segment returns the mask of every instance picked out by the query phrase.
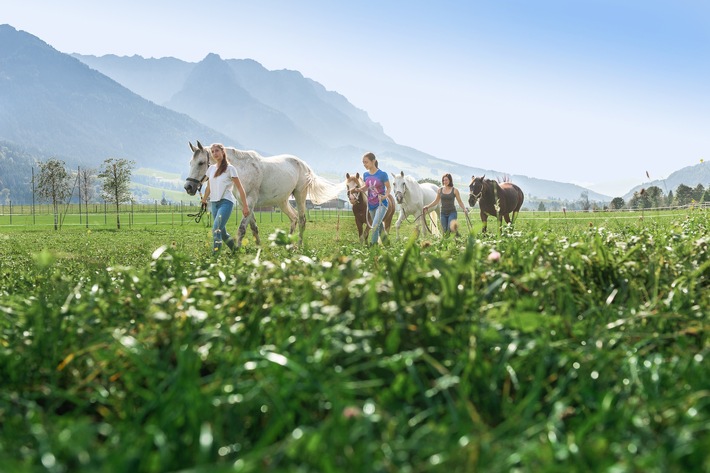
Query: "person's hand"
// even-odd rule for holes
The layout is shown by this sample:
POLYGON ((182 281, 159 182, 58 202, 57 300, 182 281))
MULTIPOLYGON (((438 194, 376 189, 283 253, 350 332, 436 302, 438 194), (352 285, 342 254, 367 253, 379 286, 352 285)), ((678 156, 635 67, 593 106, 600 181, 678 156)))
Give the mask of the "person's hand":
POLYGON ((466 208, 464 208, 464 212, 467 216, 469 212, 470 211, 466 208))
POLYGON ((243 207, 242 212, 244 217, 245 217, 249 216, 250 212, 248 207, 243 207))
POLYGON ((423 209, 424 213, 427 213, 428 211, 428 206, 424 206, 423 209))

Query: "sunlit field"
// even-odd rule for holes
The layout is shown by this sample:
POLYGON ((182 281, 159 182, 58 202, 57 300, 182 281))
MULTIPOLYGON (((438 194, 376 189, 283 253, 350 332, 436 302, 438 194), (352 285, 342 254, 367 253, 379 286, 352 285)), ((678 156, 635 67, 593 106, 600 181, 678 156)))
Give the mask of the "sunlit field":
MULTIPOLYGON (((22 224, 0 220, 0 470, 11 472, 144 471, 454 472, 625 471, 662 472, 710 471, 710 371, 707 315, 710 311, 709 211, 690 209, 670 212, 523 213, 512 229, 489 222, 489 234, 482 235, 477 212, 471 212, 472 229, 460 214, 460 237, 416 237, 412 218, 403 224, 400 237, 374 249, 359 243, 351 214, 310 211, 304 244, 298 248, 280 214, 260 214, 261 246, 249 232, 242 250, 214 255, 208 215, 198 224, 175 211, 171 221, 161 221, 162 211, 135 213, 115 229, 115 215, 108 213, 105 225, 66 224, 56 232, 51 220, 22 224)), ((227 227, 236 235, 236 220, 227 227)))

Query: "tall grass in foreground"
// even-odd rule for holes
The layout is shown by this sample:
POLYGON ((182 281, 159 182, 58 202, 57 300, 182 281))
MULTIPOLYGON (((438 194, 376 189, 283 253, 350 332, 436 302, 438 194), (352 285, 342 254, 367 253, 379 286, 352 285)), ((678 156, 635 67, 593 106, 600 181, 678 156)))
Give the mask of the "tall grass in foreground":
POLYGON ((289 236, 270 228, 260 249, 251 242, 237 255, 211 258, 209 229, 203 227, 123 232, 34 232, 0 235, 0 312, 0 463, 4 471, 146 471, 453 472, 488 471, 710 471, 710 370, 707 314, 710 310, 709 217, 699 212, 660 222, 518 226, 514 232, 438 240, 404 238, 387 247, 370 249, 357 245, 354 233, 327 223, 309 226, 305 248, 295 249, 289 236))

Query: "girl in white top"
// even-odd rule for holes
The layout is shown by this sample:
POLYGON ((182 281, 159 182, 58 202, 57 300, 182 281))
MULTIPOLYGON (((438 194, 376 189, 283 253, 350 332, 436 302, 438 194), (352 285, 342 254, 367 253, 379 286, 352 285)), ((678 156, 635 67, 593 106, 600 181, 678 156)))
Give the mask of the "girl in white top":
POLYGON ((242 204, 243 217, 248 217, 250 213, 244 189, 238 176, 236 168, 228 162, 223 144, 216 143, 211 146, 211 154, 216 163, 209 166, 207 173, 208 183, 201 202, 206 204, 209 198, 211 206, 211 212, 214 220, 213 227, 213 238, 214 242, 213 251, 216 256, 224 241, 231 250, 235 251, 235 243, 227 231, 226 226, 236 201, 233 191, 235 187, 239 193, 242 204))

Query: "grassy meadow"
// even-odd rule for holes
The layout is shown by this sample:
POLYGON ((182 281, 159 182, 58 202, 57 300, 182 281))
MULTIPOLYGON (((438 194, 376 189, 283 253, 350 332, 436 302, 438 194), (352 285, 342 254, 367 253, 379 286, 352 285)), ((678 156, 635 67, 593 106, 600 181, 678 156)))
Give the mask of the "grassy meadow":
POLYGON ((46 226, 0 226, 0 466, 2 472, 549 472, 575 471, 656 472, 710 471, 710 323, 710 212, 692 209, 661 214, 610 214, 522 215, 514 228, 498 232, 494 222, 483 236, 477 217, 470 235, 464 219, 461 238, 415 238, 411 221, 403 225, 400 238, 375 249, 360 245, 351 218, 318 219, 312 211, 303 246, 297 248, 282 222, 262 218, 260 247, 250 234, 239 253, 213 256, 208 220, 179 224, 135 224, 121 229, 66 226, 57 232, 46 226))

